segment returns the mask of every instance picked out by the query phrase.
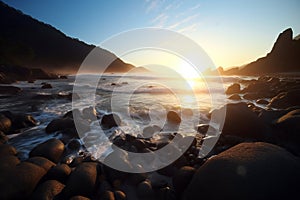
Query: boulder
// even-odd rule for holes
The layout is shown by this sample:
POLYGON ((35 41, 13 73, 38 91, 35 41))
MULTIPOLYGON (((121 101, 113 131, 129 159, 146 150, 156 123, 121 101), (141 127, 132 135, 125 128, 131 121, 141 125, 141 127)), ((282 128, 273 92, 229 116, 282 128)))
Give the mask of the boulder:
POLYGON ((38 157, 39 156, 35 157, 32 157, 26 160, 26 162, 29 162, 39 166, 43 168, 46 172, 55 165, 53 162, 43 157, 38 157))
POLYGON ((180 124, 181 122, 181 118, 177 112, 176 111, 172 111, 172 110, 167 113, 167 118, 168 122, 170 122, 176 124, 180 124))
POLYGON ((241 98, 239 94, 234 94, 229 97, 228 98, 228 99, 237 101, 241 100, 241 98))
POLYGON ((192 179, 194 174, 195 174, 196 170, 195 168, 189 166, 185 166, 181 168, 177 171, 177 172, 172 178, 173 187, 177 195, 181 196, 181 195, 192 179))
POLYGON ((101 125, 102 127, 110 129, 110 128, 119 126, 121 124, 121 120, 120 118, 117 114, 113 113, 109 114, 107 114, 102 117, 101 121, 101 125))
POLYGON ((62 191, 65 186, 63 184, 56 180, 49 180, 44 182, 39 185, 38 186, 32 195, 30 199, 35 200, 50 200, 54 199, 56 195, 57 195, 62 191))
POLYGON ((69 178, 63 191, 63 193, 64 197, 69 198, 73 196, 80 195, 86 196, 87 197, 91 197, 94 191, 96 186, 97 170, 97 163, 91 162, 84 162, 77 166, 75 170, 71 173, 69 178))
POLYGON ((151 200, 152 196, 153 198, 154 192, 152 188, 151 182, 148 180, 144 180, 146 181, 142 181, 137 187, 137 194, 140 200, 141 199, 146 198, 150 198, 151 200))
POLYGON ((274 108, 282 108, 282 109, 294 106, 300 106, 300 90, 298 89, 294 90, 288 91, 287 92, 283 92, 272 98, 268 106, 274 108))
POLYGON ((259 99, 255 101, 257 102, 255 103, 265 105, 269 103, 267 100, 263 99, 259 99))
POLYGON ((17 94, 21 92, 22 90, 23 89, 13 86, 0 86, 0 94, 17 94))
POLYGON ((55 119, 53 120, 47 125, 46 130, 47 133, 52 133, 57 131, 61 131, 67 129, 71 129, 75 127, 74 120, 70 118, 63 118, 59 119, 55 119))
POLYGON ((256 139, 259 140, 264 139, 267 135, 268 130, 266 126, 251 109, 248 108, 247 104, 243 103, 239 103, 235 104, 228 104, 217 110, 212 111, 211 115, 218 123, 222 123, 222 118, 225 117, 224 125, 222 130, 222 134, 239 136, 239 137, 256 139), (226 114, 224 117, 223 115, 226 109, 226 114))
POLYGON ((300 176, 300 160, 284 149, 275 145, 259 142, 255 143, 242 143, 233 147, 218 155, 211 158, 202 165, 197 171, 184 193, 184 199, 188 200, 193 199, 201 194, 201 198, 206 199, 252 199, 285 199, 288 197, 296 197, 298 194, 298 183, 300 176))
POLYGON ((45 157, 46 158, 55 163, 58 163, 60 160, 65 148, 63 142, 60 141, 60 140, 53 138, 54 139, 50 139, 36 146, 29 154, 30 157, 39 156, 45 157))
POLYGON ((8 141, 8 137, 1 131, 0 132, 0 145, 6 143, 8 141))
POLYGON ((236 83, 234 83, 228 87, 226 91, 226 93, 227 95, 240 93, 241 92, 240 88, 240 84, 236 83))
POLYGON ((2 114, 0 114, 0 131, 4 133, 8 133, 12 125, 12 122, 9 118, 2 114))
POLYGON ((42 85, 41 89, 49 89, 53 88, 51 84, 47 83, 46 83, 42 85))
POLYGON ((59 164, 49 169, 49 170, 45 177, 46 180, 57 180, 63 183, 66 183, 67 179, 71 172, 72 171, 70 167, 66 164, 59 164))
POLYGON ((76 195, 78 196, 74 196, 68 200, 89 200, 91 199, 83 196, 76 195))
POLYGON ((3 156, 12 155, 16 155, 17 153, 16 149, 12 146, 7 144, 4 144, 0 145, 0 158, 3 156))
POLYGON ((83 118, 88 119, 92 121, 98 120, 97 119, 97 112, 95 108, 91 106, 86 108, 85 107, 82 111, 82 114, 83 118))

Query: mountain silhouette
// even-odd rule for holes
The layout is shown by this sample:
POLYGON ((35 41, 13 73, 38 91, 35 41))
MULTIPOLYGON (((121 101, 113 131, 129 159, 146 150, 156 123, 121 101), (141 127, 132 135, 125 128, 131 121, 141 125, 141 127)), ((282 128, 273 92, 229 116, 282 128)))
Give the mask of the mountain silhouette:
MULTIPOLYGON (((1 29, 0 36, 0 65, 11 66, 18 66, 32 68, 41 68, 47 71, 57 73, 75 73, 85 58, 96 46, 87 44, 77 39, 71 38, 60 31, 49 25, 39 21, 11 7, 0 1, 0 25, 1 29)), ((106 71, 109 72, 125 72, 133 68, 134 66, 125 63, 115 55, 108 51, 97 47, 99 52, 104 59, 107 57, 115 59, 109 66, 106 71)), ((94 66, 98 68, 103 66, 94 66)))

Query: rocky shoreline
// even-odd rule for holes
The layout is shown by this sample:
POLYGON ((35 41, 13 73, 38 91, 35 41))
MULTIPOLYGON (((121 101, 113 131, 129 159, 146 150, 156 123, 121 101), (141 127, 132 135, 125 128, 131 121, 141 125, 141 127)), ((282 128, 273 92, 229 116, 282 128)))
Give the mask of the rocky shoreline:
MULTIPOLYGON (((143 200, 158 199, 174 200, 179 199, 276 199, 281 198, 288 199, 297 196, 298 181, 300 177, 300 113, 300 81, 295 79, 272 77, 262 77, 257 80, 244 80, 228 87, 226 93, 232 102, 217 110, 213 110, 207 117, 217 114, 226 108, 226 117, 221 136, 212 151, 204 158, 197 157, 203 141, 210 138, 205 137, 209 124, 203 124, 198 126, 199 135, 195 138, 187 149, 181 152, 182 156, 169 166, 151 173, 126 173, 111 168, 99 162, 85 151, 74 124, 73 114, 79 116, 81 120, 83 131, 88 131, 90 124, 97 120, 103 128, 109 129, 118 126, 122 120, 114 114, 105 114, 97 113, 92 107, 81 110, 73 110, 50 122, 45 129, 46 134, 61 134, 61 138, 53 138, 34 147, 29 154, 29 158, 21 161, 14 147, 10 145, 7 136, 17 130, 35 126, 37 122, 32 116, 15 114, 8 112, 1 112, 0 119, 1 142, 0 147, 0 199, 70 199, 74 200, 95 199, 139 199, 143 200)), ((171 143, 175 136, 181 137, 182 141, 187 140, 189 136, 182 136, 175 133, 163 135, 157 139, 122 134, 110 139, 113 144, 125 150, 138 153, 153 152, 171 143)), ((171 111, 167 119, 174 123, 180 123, 180 117, 171 111)), ((149 127, 143 134, 159 133, 159 127, 149 127)), ((120 155, 120 165, 130 167, 131 163, 120 155)), ((95 139, 95 134, 85 138, 85 143, 95 139)), ((170 148, 170 153, 182 150, 174 148, 170 148)))

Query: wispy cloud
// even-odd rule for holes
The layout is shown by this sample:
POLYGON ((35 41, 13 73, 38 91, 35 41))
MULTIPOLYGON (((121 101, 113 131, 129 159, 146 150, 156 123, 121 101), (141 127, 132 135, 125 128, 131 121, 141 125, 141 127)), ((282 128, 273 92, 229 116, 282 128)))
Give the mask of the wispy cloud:
POLYGON ((155 26, 156 27, 163 27, 165 24, 168 18, 168 15, 164 13, 159 14, 158 16, 151 20, 151 24, 155 26))
POLYGON ((191 16, 185 18, 180 21, 173 24, 168 27, 170 29, 174 29, 182 25, 187 24, 192 21, 199 16, 199 14, 195 14, 191 16))
POLYGON ((200 25, 198 23, 194 23, 194 24, 184 27, 178 30, 176 30, 180 33, 189 33, 197 31, 197 27, 200 25))
POLYGON ((201 4, 200 3, 190 8, 190 11, 195 10, 196 10, 201 7, 201 4))
POLYGON ((164 1, 162 0, 146 0, 147 7, 146 9, 146 13, 149 13, 155 10, 160 6, 158 5, 164 1))

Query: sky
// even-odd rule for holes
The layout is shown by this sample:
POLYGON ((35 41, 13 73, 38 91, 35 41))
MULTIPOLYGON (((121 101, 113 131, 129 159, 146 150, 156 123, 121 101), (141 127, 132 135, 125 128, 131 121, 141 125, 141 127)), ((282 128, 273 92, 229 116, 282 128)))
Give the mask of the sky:
POLYGON ((292 28, 295 36, 300 33, 300 0, 294 0, 222 0, 125 0, 112 0, 108 1, 94 0, 81 1, 77 0, 25 0, 4 0, 4 2, 30 16, 53 26, 67 35, 81 40, 87 43, 98 45, 103 41, 112 36, 125 31, 138 28, 152 27, 165 28, 178 32, 188 37, 198 43, 210 57, 216 66, 229 67, 240 66, 255 60, 260 57, 266 55, 271 49, 279 33, 290 27, 292 28))

